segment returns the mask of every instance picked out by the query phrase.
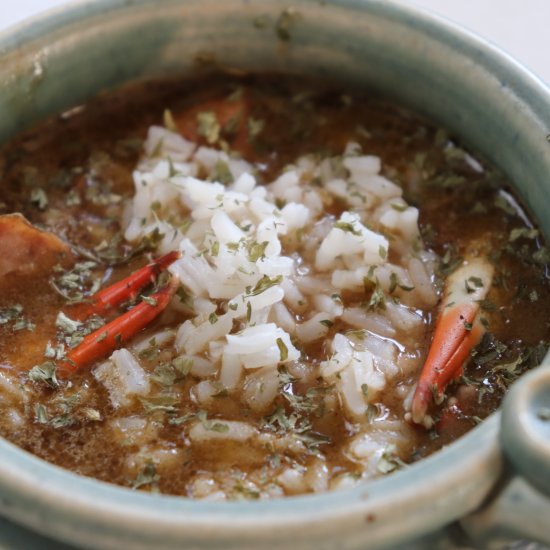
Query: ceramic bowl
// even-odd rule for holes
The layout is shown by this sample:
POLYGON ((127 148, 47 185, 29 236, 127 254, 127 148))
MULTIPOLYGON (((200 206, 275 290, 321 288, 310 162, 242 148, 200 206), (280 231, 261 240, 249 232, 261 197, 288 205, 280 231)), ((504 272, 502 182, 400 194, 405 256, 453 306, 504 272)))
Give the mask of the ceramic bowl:
MULTIPOLYGON (((226 68, 249 71, 277 71, 315 76, 350 87, 371 88, 444 126, 506 173, 550 239, 550 91, 522 67, 487 43, 439 19, 393 1, 369 0, 164 0, 101 0, 76 2, 0 34, 0 140, 5 140, 42 118, 87 100, 98 92, 138 78, 168 74, 190 75, 205 61, 226 68)), ((0 441, 0 513, 11 520, 60 540, 88 547, 138 549, 204 548, 252 549, 276 547, 328 549, 339 548, 381 548, 408 542, 461 518, 462 529, 479 540, 494 540, 495 533, 521 534, 550 542, 546 522, 550 515, 550 423, 537 411, 550 400, 550 367, 547 363, 529 374, 512 389, 501 412, 494 415, 459 441, 403 471, 350 490, 264 502, 209 503, 136 492, 77 476, 33 457, 4 441, 0 441)))

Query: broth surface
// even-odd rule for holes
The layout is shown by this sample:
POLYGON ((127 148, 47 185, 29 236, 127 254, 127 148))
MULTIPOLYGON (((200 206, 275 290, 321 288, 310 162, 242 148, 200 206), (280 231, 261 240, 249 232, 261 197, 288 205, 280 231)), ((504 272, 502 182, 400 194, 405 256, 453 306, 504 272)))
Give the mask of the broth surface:
MULTIPOLYGON (((68 256, 50 271, 5 274, 0 280, 0 435, 47 461, 88 476, 129 487, 200 498, 264 498, 341 487, 402 468, 454 441, 495 410, 511 382, 543 359, 549 339, 550 287, 548 281, 549 251, 503 175, 466 151, 446 132, 374 96, 349 96, 302 80, 271 76, 234 78, 224 76, 204 80, 147 82, 109 93, 49 121, 6 145, 0 153, 1 215, 16 212, 70 244, 77 268, 68 256), (200 115, 211 112, 215 103, 233 96, 249 109, 242 120, 226 120, 212 146, 241 152, 259 182, 270 183, 303 155, 338 158, 352 141, 366 154, 381 158, 382 175, 402 187, 405 202, 418 209, 423 247, 434 257, 435 276, 431 279, 438 291, 463 258, 474 252, 494 265, 493 283, 480 308, 489 329, 466 363, 463 376, 449 385, 442 403, 431 408, 429 429, 406 420, 405 397, 415 385, 428 349, 438 311, 437 304, 419 311, 421 327, 398 358, 400 365, 406 365, 367 407, 367 416, 359 421, 345 409, 333 383, 319 377, 320 364, 331 357, 330 341, 341 330, 350 330, 342 320, 331 321, 324 339, 302 345, 300 365, 278 366, 279 393, 267 409, 253 409, 241 390, 229 392, 220 386, 206 408, 195 395, 200 381, 217 382, 216 375, 200 376, 175 370, 176 350, 148 340, 163 329, 176 326, 192 316, 187 311, 168 311, 137 337, 142 347, 132 349, 151 381, 152 394, 115 407, 107 387, 91 373, 98 365, 83 369, 68 378, 53 379, 52 372, 30 377, 33 368, 48 361, 60 362, 55 348, 68 341, 57 323, 60 310, 71 316, 70 300, 88 299, 93 292, 123 278, 158 255, 156 242, 127 242, 124 237, 134 186, 132 174, 143 155, 142 146, 150 126, 177 123, 179 132, 208 146, 208 129, 200 131, 200 115), (391 421, 397 426, 374 463, 353 454, 349 443, 363 431, 392 430, 391 421), (250 423, 261 434, 249 444, 216 436, 197 444, 188 432, 195 425, 222 435, 231 421, 250 423), (287 471, 299 472, 301 482, 289 482, 287 471), (241 140, 240 125, 247 124, 247 139, 241 140)), ((349 308, 365 308, 373 290, 343 291, 339 299, 349 308)), ((336 220, 349 208, 345 201, 333 198, 325 204, 327 217, 336 220)), ((298 254, 299 245, 290 238, 282 242, 287 255, 298 254)), ((298 324, 307 320, 307 311, 290 311, 298 324)), ((406 284, 395 291, 406 302, 406 284)), ((220 301, 214 317, 223 315, 225 305, 220 301)), ((306 268, 313 260, 305 256, 299 260, 306 268)), ((389 260, 398 262, 390 245, 389 260)))

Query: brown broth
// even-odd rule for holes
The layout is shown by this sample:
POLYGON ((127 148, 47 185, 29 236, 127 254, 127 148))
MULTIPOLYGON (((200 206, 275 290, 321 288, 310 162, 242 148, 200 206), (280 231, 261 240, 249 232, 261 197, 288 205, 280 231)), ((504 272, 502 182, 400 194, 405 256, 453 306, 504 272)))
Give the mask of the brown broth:
MULTIPOLYGON (((221 98, 244 85, 254 119, 263 120, 268 130, 255 139, 247 160, 254 162, 260 178, 268 181, 297 156, 308 153, 341 154, 348 140, 359 142, 365 152, 381 157, 384 175, 402 186, 408 203, 419 207, 421 228, 426 246, 443 257, 457 257, 473 247, 486 252, 497 267, 496 283, 489 294, 487 307, 492 336, 506 345, 499 349, 487 338, 465 369, 465 379, 448 387, 446 402, 433 413, 443 420, 430 431, 415 427, 400 457, 405 463, 425 456, 459 437, 497 408, 508 385, 522 372, 540 360, 549 340, 550 285, 541 237, 509 239, 514 229, 534 226, 516 206, 506 177, 486 165, 480 172, 463 149, 446 147, 452 139, 444 132, 404 110, 373 96, 346 96, 298 79, 267 77, 229 78, 225 76, 203 81, 162 81, 134 85, 101 96, 87 105, 50 120, 6 145, 0 153, 0 177, 3 185, 0 213, 21 212, 33 223, 48 228, 80 250, 89 250, 120 235, 123 201, 133 195, 131 173, 140 156, 140 145, 150 124, 160 124, 166 107, 176 113, 214 98, 221 98), (30 200, 34 188, 44 190, 49 204, 42 209, 30 200), (508 372, 499 366, 516 362, 508 372), (453 402, 458 395, 460 408, 453 402)), ((25 397, 19 409, 26 422, 17 428, 1 414, 0 434, 43 459, 85 475, 126 486, 134 484, 123 464, 126 458, 144 445, 130 439, 122 445, 113 438, 111 425, 104 419, 117 416, 104 389, 87 371, 74 376, 72 388, 64 381, 60 390, 27 380, 26 371, 43 361, 46 342, 56 340, 55 317, 66 304, 47 280, 9 276, 0 281, 0 310, 21 303, 25 318, 35 324, 35 331, 14 331, 11 324, 0 325, 0 366, 7 371, 19 370, 25 397), (41 404, 47 407, 49 418, 41 423, 36 408, 41 404), (77 406, 70 405, 70 396, 80 392, 83 396, 77 406), (98 411, 99 419, 89 417, 89 410, 98 411)), ((155 487, 164 493, 190 495, 188 480, 199 472, 222 472, 240 483, 247 470, 263 470, 267 479, 279 471, 278 461, 295 461, 307 468, 315 453, 300 457, 278 456, 261 445, 212 442, 193 449, 182 441, 182 427, 165 422, 164 412, 150 414, 155 433, 145 447, 158 439, 169 442, 179 452, 170 470, 158 470, 159 479, 142 487, 155 487)), ((360 468, 341 453, 341 446, 353 431, 339 409, 312 418, 313 431, 331 439, 321 447, 334 476, 341 472, 359 473, 360 468)), ((213 418, 262 420, 262 415, 243 408, 238 400, 220 395, 211 412, 213 418)), ((143 254, 126 263, 94 269, 104 285, 121 278, 148 261, 143 254)), ((195 410, 188 397, 192 376, 178 387, 183 412, 195 410)), ((312 366, 328 355, 324 346, 312 346, 305 351, 312 366)), ((390 395, 382 399, 382 406, 403 413, 401 403, 390 395)), ((423 355, 431 334, 431 324, 418 348, 423 355)), ((361 303, 362 296, 345 296, 346 304, 361 303)), ((236 490, 235 497, 257 498, 243 489, 236 490)), ((309 387, 295 383, 292 390, 302 395, 309 387)), ((330 213, 338 215, 343 206, 335 202, 330 213)), ((143 414, 143 405, 136 400, 134 414, 143 414)), ((161 360, 156 356, 149 361, 151 371, 161 360)), ((122 254, 130 250, 122 242, 116 251, 122 254)), ((289 408, 280 396, 276 405, 289 408)), ((170 322, 162 318, 156 327, 170 322)))

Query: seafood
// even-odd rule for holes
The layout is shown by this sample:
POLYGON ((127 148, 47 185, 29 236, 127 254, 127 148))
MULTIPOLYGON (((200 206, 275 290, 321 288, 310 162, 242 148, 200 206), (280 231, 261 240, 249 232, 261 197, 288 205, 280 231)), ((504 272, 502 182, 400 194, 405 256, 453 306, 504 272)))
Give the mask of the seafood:
MULTIPOLYGON (((67 353, 62 364, 58 368, 63 372, 73 372, 106 356, 134 337, 160 315, 167 306, 174 295, 179 285, 177 278, 173 278, 170 282, 157 290, 149 296, 142 297, 142 301, 123 314, 86 336, 82 342, 67 353)), ((139 270, 128 277, 102 290, 92 297, 90 304, 77 307, 77 318, 81 319, 93 315, 102 315, 124 302, 130 301, 136 297, 140 290, 155 280, 155 276, 180 257, 178 252, 171 252, 139 270)))
POLYGON ((431 427, 431 421, 425 417, 429 406, 433 400, 441 402, 443 393, 449 382, 460 377, 463 372, 462 368, 472 350, 480 341, 487 328, 480 319, 480 303, 486 296, 491 286, 494 269, 484 258, 473 258, 466 261, 447 278, 433 337, 428 354, 419 378, 412 403, 412 420, 416 423, 423 423, 426 419, 428 427, 431 427))
POLYGON ((61 263, 66 263, 72 261, 72 255, 69 245, 49 231, 44 231, 32 225, 19 213, 0 215, 0 278, 9 275, 25 275, 32 274, 37 276, 50 272, 54 265, 61 263))

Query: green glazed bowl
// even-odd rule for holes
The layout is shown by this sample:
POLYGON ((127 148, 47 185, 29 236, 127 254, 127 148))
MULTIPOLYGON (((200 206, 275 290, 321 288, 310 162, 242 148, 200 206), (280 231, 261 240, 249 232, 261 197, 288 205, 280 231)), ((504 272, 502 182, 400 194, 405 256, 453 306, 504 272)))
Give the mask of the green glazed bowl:
MULTIPOLYGON (((518 64, 485 42, 438 19, 393 1, 381 0, 173 0, 81 0, 0 34, 0 142, 45 117, 85 101, 101 91, 138 78, 168 74, 192 74, 201 60, 235 70, 274 71, 315 76, 351 87, 369 87, 445 126, 506 173, 550 239, 550 91, 518 64)), ((209 503, 132 491, 75 475, 37 459, 5 441, 0 441, 0 514, 14 522, 58 540, 90 548, 131 549, 256 549, 278 547, 327 549, 380 548, 406 544, 460 519, 460 529, 484 547, 508 537, 522 536, 550 543, 550 422, 539 412, 550 404, 550 359, 518 382, 507 397, 502 413, 498 412, 459 441, 403 471, 350 490, 264 502, 209 503)), ((19 547, 39 547, 38 539, 29 539, 19 547)))

